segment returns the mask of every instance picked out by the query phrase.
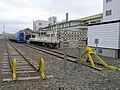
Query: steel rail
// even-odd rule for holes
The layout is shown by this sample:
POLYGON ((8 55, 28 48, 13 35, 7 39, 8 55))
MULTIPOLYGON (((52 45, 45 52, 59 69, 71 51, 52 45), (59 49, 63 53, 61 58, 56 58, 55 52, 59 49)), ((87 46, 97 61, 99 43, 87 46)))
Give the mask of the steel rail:
POLYGON ((6 51, 5 53, 6 53, 8 58, 9 64, 11 71, 12 73, 12 64, 11 59, 12 61, 11 55, 9 51, 8 44, 7 45, 7 40, 8 39, 4 38, 5 47, 6 51))
MULTIPOLYGON (((24 44, 22 43, 21 45, 25 46, 24 45, 33 49, 46 53, 53 56, 57 57, 61 59, 65 59, 64 58, 63 54, 64 55, 62 52, 55 51, 48 49, 44 48, 40 49, 42 48, 35 46, 37 45, 30 44, 32 45, 24 44)), ((79 64, 79 62, 80 61, 78 61, 76 56, 72 56, 67 54, 67 61, 79 64), (70 59, 69 60, 69 58, 70 58, 70 59), (73 59, 73 60, 72 61, 72 59, 73 59)), ((88 67, 92 68, 96 70, 101 71, 101 70, 94 68, 93 67, 89 65, 84 63, 80 63, 81 64, 88 67)), ((103 66, 99 63, 93 62, 96 63, 95 64, 103 66)), ((88 60, 88 62, 89 62, 89 61, 88 60)))
POLYGON ((24 60, 25 58, 25 62, 26 60, 28 64, 36 71, 39 70, 30 62, 31 61, 27 59, 16 47, 9 41, 9 44, 21 55, 24 60))
MULTIPOLYGON (((54 51, 49 49, 43 48, 41 49, 35 45, 31 44, 33 45, 24 44, 24 45, 25 45, 36 50, 41 51, 48 54, 55 56, 59 58, 64 59, 64 55, 63 57, 64 53, 56 51, 54 51), (59 54, 60 55, 52 54, 55 53, 59 54), (49 51, 51 52, 46 52, 49 51), (45 52, 45 50, 46 50, 46 51, 45 52), (54 53, 51 53, 52 52, 54 53), (63 56, 60 56, 61 55, 63 56)), ((67 59, 68 61, 76 63, 79 63, 76 56, 72 56, 67 54, 67 59), (70 59, 68 59, 68 57, 72 58, 73 59, 77 59, 74 61, 70 59)), ((91 66, 84 63, 80 63, 83 65, 97 70, 101 71, 101 70, 94 68, 91 66)), ((102 64, 95 62, 94 63, 98 65, 103 66, 102 64)), ((88 60, 87 62, 89 62, 88 60)), ((22 45, 23 45, 23 44, 22 44, 22 45)))
MULTIPOLYGON (((43 52, 51 55, 57 57, 61 59, 64 59, 64 55, 63 57, 64 54, 60 52, 55 51, 47 49, 43 48, 45 49, 39 49, 41 48, 31 45, 33 46, 25 44, 23 45, 25 45, 36 50, 41 51, 43 52), (57 54, 54 54, 55 53, 57 54)), ((66 56, 69 57, 73 59, 77 59, 77 57, 68 55, 66 56)), ((70 59, 66 59, 71 62, 77 63, 77 62, 70 59)))

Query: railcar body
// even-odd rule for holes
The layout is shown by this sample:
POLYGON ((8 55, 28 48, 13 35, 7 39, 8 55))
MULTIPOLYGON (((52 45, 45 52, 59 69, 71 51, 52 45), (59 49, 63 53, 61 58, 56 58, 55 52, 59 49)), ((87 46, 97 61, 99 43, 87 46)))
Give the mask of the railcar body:
POLYGON ((17 32, 15 35, 16 41, 19 42, 26 42, 26 37, 25 32, 17 32))
POLYGON ((86 32, 87 32, 86 28, 73 28, 71 29, 62 29, 58 31, 47 31, 40 33, 36 33, 35 38, 30 38, 30 43, 38 44, 46 47, 59 48, 64 48, 64 46, 65 46, 63 42, 64 42, 64 39, 67 39, 66 43, 67 42, 68 42, 67 46, 70 48, 74 48, 78 47, 78 41, 79 41, 83 42, 80 44, 85 46, 87 44, 86 41, 86 35, 87 37, 86 32), (64 37, 64 32, 66 32, 66 34, 64 37))
POLYGON ((9 35, 9 40, 17 42, 26 42, 26 37, 25 32, 17 32, 17 33, 9 35))

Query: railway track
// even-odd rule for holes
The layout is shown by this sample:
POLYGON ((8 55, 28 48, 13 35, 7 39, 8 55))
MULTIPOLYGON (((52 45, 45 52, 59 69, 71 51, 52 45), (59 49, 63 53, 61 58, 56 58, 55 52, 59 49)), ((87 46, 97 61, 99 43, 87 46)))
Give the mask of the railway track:
POLYGON ((4 55, 4 59, 2 63, 2 75, 3 81, 11 81, 12 79, 12 72, 13 74, 12 69, 12 59, 15 58, 16 58, 17 65, 16 72, 17 76, 17 80, 21 80, 30 79, 34 78, 34 80, 36 76, 36 78, 40 78, 40 77, 37 71, 38 66, 38 62, 36 62, 28 57, 24 52, 20 51, 20 49, 16 48, 15 45, 12 45, 14 44, 5 40, 5 48, 4 55))
MULTIPOLYGON (((58 58, 63 59, 65 58, 64 55, 64 53, 60 51, 52 50, 48 48, 40 47, 36 45, 30 44, 31 45, 26 44, 22 44, 20 45, 24 45, 30 48, 43 52, 50 55, 54 56, 58 58)), ((66 60, 77 64, 80 64, 78 60, 78 57, 76 56, 68 55, 67 53, 66 57, 66 60)), ((83 65, 94 69, 97 70, 102 71, 96 68, 94 68, 90 65, 89 64, 90 64, 88 60, 88 64, 85 63, 80 63, 83 65)), ((103 67, 103 65, 99 63, 95 62, 93 62, 97 65, 103 67)))
MULTIPOLYGON (((21 44, 16 43, 16 45, 13 41, 13 46, 14 44, 17 48, 18 49, 20 48, 19 52, 20 51, 24 56, 25 52, 24 51, 32 53, 35 53, 32 55, 37 55, 34 57, 38 58, 37 57, 45 55, 46 65, 45 63, 46 67, 47 75, 51 75, 52 78, 50 79, 45 80, 43 84, 41 80, 42 79, 37 80, 21 81, 17 81, 10 83, 12 82, 5 82, 3 83, 3 87, 5 87, 10 90, 13 90, 15 89, 13 87, 16 87, 15 90, 18 90, 18 89, 23 90, 21 89, 27 90, 29 88, 30 88, 29 90, 34 90, 32 89, 39 90, 44 90, 42 89, 48 90, 46 89, 56 90, 60 87, 66 88, 70 88, 68 90, 73 90, 77 88, 71 89, 72 86, 76 87, 77 85, 81 85, 78 87, 82 87, 83 85, 88 86, 86 85, 91 85, 92 88, 94 86, 96 89, 96 81, 98 86, 99 85, 101 85, 101 89, 103 86, 104 85, 104 87, 111 86, 110 88, 114 86, 115 86, 117 90, 120 87, 118 86, 120 85, 116 86, 116 83, 119 84, 119 77, 119 72, 107 71, 109 72, 101 72, 93 70, 94 69, 87 68, 82 65, 77 65, 74 63, 68 63, 67 66, 67 73, 64 73, 63 64, 63 60, 61 60, 58 58, 51 55, 45 54, 47 53, 42 53, 41 51, 30 48, 21 44), (62 82, 66 82, 65 83, 68 87, 64 87, 63 85, 64 83, 62 82), (66 81, 64 81, 64 76, 65 74, 66 76, 66 81), (101 84, 101 83, 101 81, 105 83, 102 85, 101 84), (110 81, 113 83, 108 83, 108 81, 110 81), (12 88, 13 89, 10 89, 10 85, 12 88), (93 83, 92 85, 90 84, 93 83), (27 50, 29 51, 26 51, 27 50)), ((14 55, 13 57, 21 56, 18 54, 20 53, 15 53, 15 49, 9 44, 8 45, 10 49, 10 47, 13 48, 9 50, 12 55, 10 56, 14 55)), ((8 59, 7 54, 3 55, 8 59)), ((9 71, 11 75, 11 71, 9 69, 9 71)), ((12 78, 11 76, 8 78, 12 78)), ((4 61, 6 62, 7 59, 4 61)), ((88 88, 85 89, 89 89, 89 86, 88 88)), ((40 49, 40 47, 37 48, 40 49)), ((7 74, 6 74, 7 76, 9 75, 7 74)), ((8 61, 7 62, 8 64, 8 61)), ((119 64, 118 65, 119 67, 119 64)))
MULTIPOLYGON (((23 44, 26 46, 34 49, 45 53, 59 58, 62 59, 64 59, 64 53, 59 51, 53 50, 47 48, 39 47, 35 45, 31 44, 33 45, 23 44)), ((77 63, 77 57, 75 56, 67 55, 67 60, 71 62, 77 63)))
MULTIPOLYGON (((93 69, 101 71, 101 70, 106 69, 103 64, 95 61, 93 61, 97 67, 101 67, 100 68, 96 68, 92 66, 89 60, 87 62, 89 63, 79 62, 79 60, 80 58, 76 56, 72 56, 67 54, 66 55, 62 52, 60 51, 52 50, 48 48, 39 47, 35 45, 31 44, 31 45, 26 44, 22 44, 20 45, 24 45, 28 47, 38 51, 43 52, 46 54, 48 54, 56 57, 62 59, 64 59, 64 65, 66 62, 65 60, 67 60, 71 62, 78 63, 76 64, 81 64, 88 67, 93 68, 93 69)), ((65 66, 66 66, 66 65, 65 64, 65 66)))

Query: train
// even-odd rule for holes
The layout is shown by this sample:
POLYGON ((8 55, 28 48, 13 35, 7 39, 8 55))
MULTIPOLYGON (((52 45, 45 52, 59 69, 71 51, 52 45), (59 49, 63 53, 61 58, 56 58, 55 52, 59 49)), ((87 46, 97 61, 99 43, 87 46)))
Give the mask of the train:
POLYGON ((19 43, 24 42, 26 42, 26 37, 25 32, 17 32, 17 33, 10 35, 9 38, 11 41, 15 41, 19 43))
POLYGON ((26 42, 26 37, 25 32, 17 32, 16 35, 16 41, 19 42, 26 42))
POLYGON ((56 48, 64 48, 65 44, 63 42, 65 41, 63 40, 67 38, 67 46, 71 48, 78 47, 78 41, 81 40, 81 44, 83 44, 85 46, 87 43, 87 38, 86 40, 87 34, 86 36, 87 32, 86 28, 71 28, 73 29, 69 29, 63 30, 65 29, 61 30, 63 29, 59 30, 46 30, 39 32, 33 32, 30 34, 28 34, 24 32, 19 32, 21 31, 17 32, 14 36, 14 39, 11 40, 15 40, 15 41, 20 43, 24 42, 32 44, 34 44, 47 47, 56 48), (64 36, 64 33, 66 33, 66 36, 64 36))
POLYGON ((63 42, 65 41, 63 40, 67 38, 67 46, 71 48, 75 48, 78 47, 78 41, 81 40, 81 45, 85 45, 84 46, 87 44, 86 33, 87 35, 86 31, 87 32, 86 28, 84 29, 78 28, 76 29, 69 29, 63 30, 65 29, 61 30, 57 31, 58 30, 54 31, 55 30, 51 31, 53 30, 49 31, 43 31, 36 33, 35 34, 35 38, 30 38, 29 41, 30 43, 39 45, 47 47, 56 48, 62 48, 60 49, 64 48, 65 44, 63 42), (64 34, 64 33, 66 33, 65 37, 64 34))

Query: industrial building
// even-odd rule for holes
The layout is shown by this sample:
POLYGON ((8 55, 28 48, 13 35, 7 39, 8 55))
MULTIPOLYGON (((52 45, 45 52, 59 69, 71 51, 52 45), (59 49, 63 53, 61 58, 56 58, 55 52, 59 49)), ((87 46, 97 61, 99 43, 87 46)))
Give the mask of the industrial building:
POLYGON ((57 17, 55 16, 50 17, 48 18, 49 24, 49 25, 53 25, 57 23, 57 17))
MULTIPOLYGON (((87 34, 86 36, 87 32, 87 26, 86 26, 84 21, 78 20, 72 20, 64 22, 63 22, 52 25, 50 25, 44 28, 43 27, 39 33, 36 33, 36 36, 35 41, 38 41, 43 42, 44 41, 46 43, 60 43, 61 39, 62 40, 60 36, 61 31, 69 30, 69 34, 70 34, 74 37, 72 37, 68 40, 72 40, 75 39, 75 40, 80 38, 83 39, 81 38, 86 38, 87 34), (78 35, 76 34, 81 32, 81 33, 85 35, 82 37, 81 36, 78 38, 75 37, 74 34, 77 36, 78 35), (74 31, 79 31, 75 33, 74 32, 74 31)), ((62 47, 61 44, 60 47, 62 47)))
POLYGON ((53 25, 57 23, 57 17, 56 16, 52 16, 48 18, 48 21, 43 20, 39 20, 33 21, 33 31, 37 31, 35 32, 41 31, 41 29, 46 27, 49 26, 53 25))
POLYGON ((89 16, 82 18, 79 19, 82 20, 86 22, 86 24, 91 24, 98 23, 103 21, 103 13, 99 13, 99 14, 89 16))
POLYGON ((33 21, 33 31, 40 31, 41 29, 42 28, 43 28, 49 25, 49 21, 41 20, 35 20, 37 21, 33 21))
MULTIPOLYGON (((43 42, 43 41, 47 43, 61 43, 62 39, 62 35, 61 37, 62 32, 66 30, 67 32, 68 30, 69 35, 67 35, 72 37, 69 38, 69 42, 71 39, 71 41, 79 39, 82 40, 84 39, 85 43, 84 42, 85 46, 87 44, 86 40, 87 42, 87 34, 88 26, 86 25, 93 23, 97 23, 102 22, 103 16, 103 14, 102 13, 86 17, 75 20, 68 20, 68 13, 66 13, 66 20, 63 22, 61 22, 57 23, 57 17, 53 16, 48 19, 49 23, 49 24, 45 26, 47 27, 42 27, 40 31, 39 29, 35 34, 35 38, 34 39, 30 39, 36 41, 43 42), (82 35, 77 35, 80 33, 82 35)), ((64 45, 60 44, 60 48, 61 47, 64 45)))
POLYGON ((119 11, 120 5, 120 0, 103 0, 103 22, 95 24, 90 24, 88 28, 88 46, 90 46, 94 48, 96 48, 96 52, 101 55, 109 57, 120 58, 120 9, 119 11))

